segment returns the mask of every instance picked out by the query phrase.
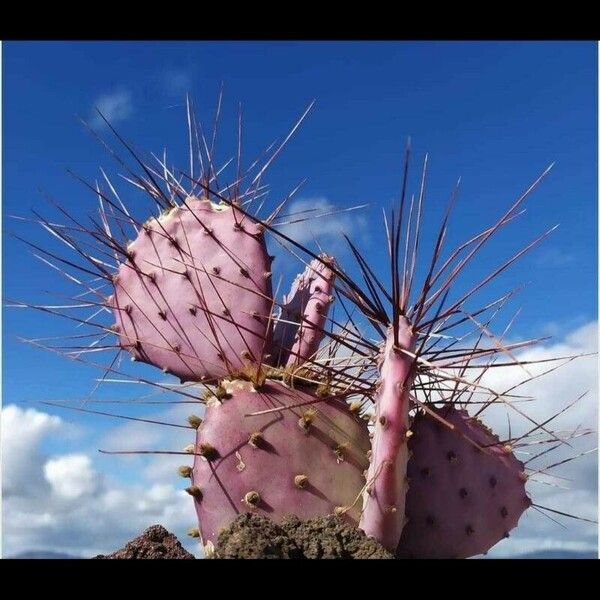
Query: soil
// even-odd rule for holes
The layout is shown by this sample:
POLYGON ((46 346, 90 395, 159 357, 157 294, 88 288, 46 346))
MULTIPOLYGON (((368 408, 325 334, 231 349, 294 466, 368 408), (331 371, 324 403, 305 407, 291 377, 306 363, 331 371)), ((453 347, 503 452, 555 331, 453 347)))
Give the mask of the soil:
MULTIPOLYGON (((263 516, 248 513, 239 515, 231 525, 220 533, 213 558, 234 559, 387 559, 394 557, 375 540, 367 537, 362 531, 335 516, 317 517, 304 521, 292 516, 286 518, 282 523, 278 524, 263 516)), ((121 549, 107 555, 97 555, 95 559, 194 559, 195 557, 184 549, 176 537, 160 525, 152 525, 139 536, 129 542, 121 549)))
POLYGON ((375 540, 366 536, 362 531, 335 516, 318 517, 303 521, 295 517, 287 517, 281 524, 277 524, 266 517, 247 513, 238 516, 231 526, 220 533, 215 550, 215 558, 234 559, 244 558, 321 559, 389 559, 394 557, 375 540))
POLYGON ((182 546, 177 537, 170 533, 162 525, 153 525, 147 529, 139 536, 127 543, 124 548, 107 555, 99 555, 93 558, 100 559, 195 559, 194 555, 185 550, 182 546))

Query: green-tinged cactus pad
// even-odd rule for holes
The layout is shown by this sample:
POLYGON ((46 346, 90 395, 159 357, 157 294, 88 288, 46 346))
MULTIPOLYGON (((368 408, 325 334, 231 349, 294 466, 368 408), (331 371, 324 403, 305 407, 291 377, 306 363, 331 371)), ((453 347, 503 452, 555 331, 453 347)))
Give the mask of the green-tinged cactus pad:
POLYGON ((111 299, 121 346, 129 351, 134 359, 149 363, 184 380, 216 379, 257 367, 269 345, 269 315, 271 307, 271 281, 270 264, 261 227, 240 213, 236 208, 190 197, 185 203, 144 224, 137 238, 128 245, 127 260, 122 263, 114 280, 114 294, 111 299))
POLYGON ((514 455, 510 446, 501 443, 496 435, 465 411, 450 406, 431 410, 455 428, 450 428, 429 414, 418 413, 411 427, 413 434, 408 445, 413 454, 408 464, 409 489, 406 500, 406 522, 396 556, 403 558, 465 558, 485 553, 500 540, 507 537, 531 502, 526 493, 524 466, 514 455))
POLYGON ((351 414, 343 400, 319 398, 303 390, 292 389, 279 382, 269 380, 257 390, 245 381, 222 382, 225 393, 209 401, 203 422, 197 430, 196 453, 191 483, 199 490, 194 497, 203 542, 215 544, 220 531, 232 523, 238 514, 249 512, 270 517, 278 523, 288 514, 304 519, 320 515, 341 514, 355 526, 358 522, 362 502, 360 496, 364 481, 363 473, 368 466, 369 437, 365 421, 351 414), (284 409, 253 417, 249 414, 274 408, 284 409))

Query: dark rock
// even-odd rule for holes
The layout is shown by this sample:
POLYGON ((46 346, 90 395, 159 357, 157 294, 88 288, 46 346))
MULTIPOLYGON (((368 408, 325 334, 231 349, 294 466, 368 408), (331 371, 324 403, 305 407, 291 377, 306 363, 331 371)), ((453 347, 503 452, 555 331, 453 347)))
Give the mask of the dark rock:
POLYGON ((153 525, 147 529, 139 536, 127 543, 124 548, 107 555, 99 555, 93 558, 100 559, 196 559, 193 555, 184 549, 176 537, 160 525, 153 525))
POLYGON ((235 559, 242 558, 322 559, 339 558, 349 559, 394 558, 375 539, 369 538, 360 530, 335 516, 318 517, 303 521, 295 517, 287 517, 280 525, 263 516, 247 513, 241 515, 226 529, 219 534, 215 551, 215 558, 235 559))

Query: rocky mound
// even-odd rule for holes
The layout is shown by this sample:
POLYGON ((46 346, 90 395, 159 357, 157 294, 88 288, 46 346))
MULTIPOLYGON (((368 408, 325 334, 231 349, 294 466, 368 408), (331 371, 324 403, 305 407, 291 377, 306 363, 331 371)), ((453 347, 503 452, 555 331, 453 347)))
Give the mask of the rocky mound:
POLYGON ((334 516, 318 517, 302 521, 295 517, 287 517, 281 524, 277 524, 266 517, 247 513, 238 516, 231 525, 220 533, 215 550, 215 558, 234 559, 261 559, 265 558, 302 559, 368 559, 393 558, 393 556, 375 540, 366 536, 362 531, 334 516))
POLYGON ((195 557, 183 548, 177 537, 170 533, 162 525, 153 525, 145 530, 142 534, 129 542, 121 549, 107 555, 99 555, 93 558, 100 559, 194 559, 195 557))

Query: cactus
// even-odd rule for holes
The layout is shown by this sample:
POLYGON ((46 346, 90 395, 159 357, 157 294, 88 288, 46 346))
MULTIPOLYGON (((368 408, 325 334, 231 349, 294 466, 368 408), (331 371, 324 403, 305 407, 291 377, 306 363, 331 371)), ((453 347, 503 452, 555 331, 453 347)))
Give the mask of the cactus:
POLYGON ((398 329, 390 328, 381 358, 379 386, 375 398, 375 422, 370 465, 367 477, 367 485, 364 495, 364 503, 360 526, 367 534, 375 537, 392 552, 398 544, 404 523, 404 506, 407 489, 406 485, 408 454, 407 443, 410 435, 409 410, 410 405, 409 393, 414 375, 413 358, 403 354, 402 349, 414 352, 415 337, 406 318, 400 316, 398 329))
POLYGON ((346 403, 334 397, 320 397, 303 390, 290 388, 279 382, 267 380, 258 390, 249 382, 223 381, 224 393, 222 399, 212 398, 209 402, 204 421, 197 431, 192 481, 202 494, 193 494, 204 544, 215 543, 220 530, 231 523, 239 513, 248 512, 262 514, 278 521, 291 514, 304 518, 330 514, 344 514, 351 523, 357 524, 360 516, 360 494, 364 483, 363 474, 368 465, 369 438, 365 422, 348 411, 346 403))
POLYGON ((274 328, 273 339, 275 364, 292 369, 314 358, 323 336, 322 332, 326 324, 329 307, 333 300, 335 274, 328 265, 334 265, 334 258, 322 253, 308 265, 304 272, 297 276, 289 293, 284 297, 279 317, 274 328))
POLYGON ((128 350, 135 360, 149 363, 186 381, 214 380, 252 369, 256 371, 266 350, 270 347, 269 314, 271 306, 271 282, 270 263, 261 226, 245 218, 234 206, 218 205, 208 200, 188 197, 182 204, 168 209, 159 216, 144 223, 137 238, 127 246, 125 262, 121 263, 113 280, 114 292, 109 301, 116 315, 115 331, 119 334, 121 347, 128 350))
MULTIPOLYGON (((374 431, 371 457, 360 527, 400 557, 469 557, 487 551, 514 527, 523 511, 533 504, 524 490, 525 468, 512 454, 510 443, 503 444, 480 423, 468 418, 468 413, 453 408, 463 394, 472 399, 474 391, 489 396, 480 413, 490 405, 502 403, 534 426, 519 442, 526 444, 527 437, 537 430, 546 435, 545 444, 562 440, 511 402, 509 391, 501 393, 482 384, 482 376, 500 354, 511 358, 505 365, 520 365, 512 351, 534 345, 538 339, 508 345, 488 329, 491 321, 514 291, 476 310, 465 310, 465 303, 493 279, 549 235, 554 228, 542 234, 447 305, 450 289, 465 267, 491 237, 519 215, 522 204, 551 168, 546 169, 497 222, 452 250, 442 264, 441 258, 449 219, 458 188, 454 191, 437 236, 429 264, 425 263, 420 287, 414 290, 417 273, 428 160, 425 156, 418 196, 406 202, 410 145, 407 149, 400 203, 385 220, 391 281, 386 287, 357 246, 347 240, 365 284, 364 288, 344 273, 338 275, 341 282, 338 292, 350 300, 384 341, 371 352, 380 372, 368 395, 374 402, 374 431), (467 500, 463 491, 482 484, 488 470, 486 491, 467 500), (420 480, 416 470, 434 470, 439 474, 432 482, 420 480), (464 349, 458 342, 475 333, 477 342, 464 349), (468 432, 481 447, 477 455, 465 439, 468 432), (456 467, 458 453, 465 455, 464 468, 456 467), (436 411, 454 418, 435 420, 436 411), (479 316, 492 312, 492 317, 482 324, 479 316), (476 378, 467 378, 468 369, 476 369, 476 378), (479 347, 483 339, 493 342, 486 347, 479 347), (475 327, 465 333, 465 322, 475 327), (435 438, 429 431, 442 428, 435 438)), ((364 333, 359 342, 366 345, 364 333)))
POLYGON ((431 412, 419 412, 411 425, 412 435, 409 442, 412 457, 408 464, 409 489, 406 504, 407 521, 396 554, 401 558, 464 558, 485 553, 500 540, 509 536, 509 532, 516 526, 522 513, 532 504, 525 490, 527 478, 523 464, 513 454, 511 445, 504 443, 478 420, 470 417, 466 410, 458 410, 450 404, 441 408, 430 407, 431 412))
MULTIPOLYGON (((36 221, 82 259, 80 265, 34 245, 39 257, 82 288, 86 297, 79 307, 98 311, 85 318, 72 317, 72 305, 61 307, 19 303, 96 328, 101 335, 87 347, 68 347, 67 356, 78 361, 89 352, 116 349, 180 379, 182 401, 203 403, 204 414, 190 416, 186 425, 113 415, 155 424, 191 428, 197 438, 183 452, 157 451, 193 456, 193 464, 180 467, 200 523, 189 534, 201 538, 209 553, 220 531, 244 511, 281 519, 290 513, 302 518, 337 513, 402 557, 469 557, 486 551, 510 531, 531 502, 525 491, 525 471, 508 446, 468 413, 469 401, 459 402, 461 395, 486 394, 488 405, 503 403, 555 442, 558 437, 510 402, 510 390, 502 393, 486 387, 479 376, 468 378, 467 368, 484 369, 502 354, 511 358, 507 365, 521 365, 511 352, 533 345, 537 340, 506 344, 477 319, 501 308, 512 292, 475 310, 466 310, 466 301, 550 233, 543 234, 447 305, 452 284, 484 244, 498 231, 518 217, 524 200, 548 172, 548 168, 497 222, 451 251, 443 263, 441 259, 455 190, 437 236, 429 264, 419 254, 427 164, 426 157, 418 196, 407 203, 408 149, 400 204, 385 221, 391 279, 387 286, 351 240, 347 240, 366 288, 331 256, 314 252, 277 230, 284 201, 266 218, 248 208, 261 195, 261 178, 309 110, 305 111, 282 144, 275 149, 242 192, 239 151, 236 181, 219 189, 212 150, 198 131, 188 103, 191 172, 175 178, 165 158, 149 166, 113 131, 143 170, 126 178, 156 203, 160 214, 140 223, 124 205, 108 177, 108 191, 87 184, 98 195, 100 222, 88 228, 61 211, 75 226, 63 227, 36 215, 36 221), (267 253, 266 236, 276 237, 311 259, 281 302, 273 297, 271 258, 267 253), (73 276, 71 269, 103 280, 111 289, 107 297, 95 283, 73 276), (328 315, 335 297, 349 318, 343 323, 328 315), (360 328, 342 300, 348 300, 364 321, 360 328), (115 317, 111 326, 93 320, 100 312, 115 317), (475 333, 478 342, 465 347, 458 342, 475 333), (116 345, 99 345, 108 335, 116 335, 116 345), (200 173, 194 173, 194 155, 200 156, 200 173), (417 289, 417 269, 426 267, 417 289), (98 250, 97 257, 88 252, 91 244, 98 250)), ((116 358, 104 370, 162 390, 174 390, 166 383, 125 374, 116 358)), ((103 416, 113 414, 76 408, 103 416)))

